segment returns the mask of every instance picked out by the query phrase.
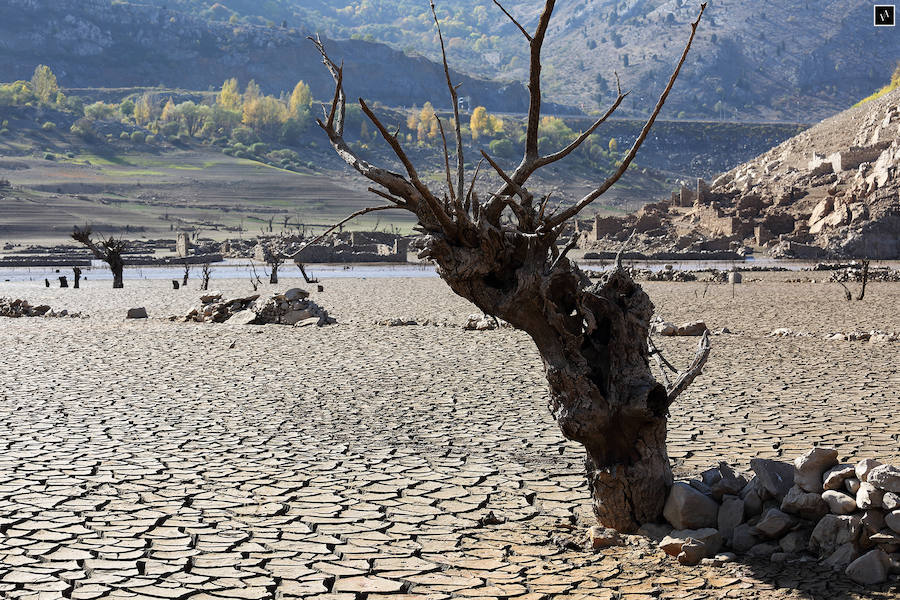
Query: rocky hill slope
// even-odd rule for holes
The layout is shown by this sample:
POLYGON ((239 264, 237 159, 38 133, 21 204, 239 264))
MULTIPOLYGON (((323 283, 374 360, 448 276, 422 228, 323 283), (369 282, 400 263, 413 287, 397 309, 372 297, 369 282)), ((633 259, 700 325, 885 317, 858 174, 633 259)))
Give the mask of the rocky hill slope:
MULTIPOLYGON (((104 0, 7 0, 0 3, 0 82, 29 78, 38 63, 50 65, 64 88, 151 86, 180 87, 188 89, 218 88, 226 78, 237 77, 242 85, 254 78, 266 93, 290 92, 299 79, 309 84, 316 99, 331 98, 334 84, 311 43, 306 38, 313 30, 298 28, 234 25, 152 5, 142 5, 104 0)), ((345 83, 350 98, 360 96, 392 106, 421 105, 430 100, 438 108, 449 107, 442 66, 422 57, 411 57, 382 44, 357 40, 326 42, 333 59, 345 61, 345 83)), ((506 84, 455 74, 455 79, 476 104, 501 112, 527 111, 527 94, 522 84, 506 84)))
POLYGON ((826 120, 717 178, 711 186, 699 179, 696 190, 684 188, 667 201, 649 205, 630 219, 598 219, 585 244, 604 248, 614 245, 623 230, 637 229, 647 250, 745 250, 747 246, 777 257, 816 258, 832 256, 885 259, 900 259, 900 89, 826 120))
MULTIPOLYGON (((872 3, 864 0, 828 0, 793 2, 774 0, 716 0, 709 3, 691 56, 667 105, 666 115, 690 118, 816 122, 870 94, 888 77, 900 55, 900 42, 893 28, 873 28, 872 3)), ((635 90, 620 114, 633 116, 649 110, 669 75, 699 8, 699 0, 585 0, 557 3, 546 46, 543 76, 548 97, 570 105, 591 108, 608 104, 614 93, 614 70, 620 73, 624 87, 635 90)), ((366 37, 437 60, 440 56, 428 3, 417 0, 348 0, 340 3, 321 0, 271 0, 263 3, 249 0, 143 0, 193 11, 212 19, 286 23, 291 26, 306 26, 339 38, 366 37)), ((489 0, 437 0, 453 65, 464 72, 522 82, 529 62, 523 36, 489 0)), ((503 4, 527 27, 533 28, 544 5, 540 0, 505 0, 503 4)))

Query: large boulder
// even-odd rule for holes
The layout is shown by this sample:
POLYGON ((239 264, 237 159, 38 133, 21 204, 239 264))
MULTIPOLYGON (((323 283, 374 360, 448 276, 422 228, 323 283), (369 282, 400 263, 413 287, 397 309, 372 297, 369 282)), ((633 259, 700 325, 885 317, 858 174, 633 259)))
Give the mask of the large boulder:
POLYGON ((675 482, 669 494, 663 512, 665 518, 677 529, 690 529, 713 528, 717 525, 717 518, 719 506, 713 499, 683 482, 675 482))
POLYGON ((794 460, 795 470, 794 483, 804 491, 820 493, 823 491, 823 475, 825 471, 837 464, 837 449, 816 447, 794 460))
POLYGON ((857 508, 856 502, 854 498, 836 490, 826 490, 821 497, 828 506, 831 513, 839 515, 844 515, 853 513, 857 508))
POLYGON ((750 462, 751 469, 755 472, 765 490, 780 502, 785 496, 794 484, 794 477, 795 469, 793 464, 769 459, 752 459, 750 462))
POLYGON ((660 542, 659 546, 663 551, 672 556, 677 556, 682 550, 683 545, 692 539, 698 541, 704 545, 708 557, 714 556, 721 549, 722 543, 722 538, 719 531, 714 528, 704 528, 695 530, 673 530, 660 542))
POLYGON ((823 490, 839 490, 843 489, 845 480, 855 476, 855 470, 854 465, 846 464, 839 464, 826 471, 823 475, 823 490))
POLYGON ((855 560, 847 567, 845 572, 847 576, 857 583, 864 585, 874 585, 882 583, 887 580, 888 570, 891 564, 890 557, 880 549, 874 549, 855 560))
POLYGON ((856 544, 861 530, 859 517, 848 515, 829 515, 823 517, 813 530, 809 543, 809 551, 821 556, 830 555, 840 546, 844 544, 856 544))
POLYGON ((781 510, 786 513, 796 515, 804 519, 816 521, 829 512, 829 507, 820 494, 812 492, 804 492, 797 484, 791 488, 782 501, 781 506, 781 510))

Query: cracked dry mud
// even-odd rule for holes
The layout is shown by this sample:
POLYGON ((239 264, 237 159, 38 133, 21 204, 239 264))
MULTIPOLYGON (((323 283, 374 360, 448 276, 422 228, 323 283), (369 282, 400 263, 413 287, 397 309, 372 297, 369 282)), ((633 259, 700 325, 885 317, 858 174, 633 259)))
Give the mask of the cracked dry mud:
MULTIPOLYGON (((325 329, 173 323, 163 320, 194 305, 202 291, 165 289, 168 282, 127 281, 125 290, 107 290, 108 282, 89 282, 84 290, 48 290, 24 283, 0 283, 0 294, 90 314, 88 320, 0 319, 0 597, 45 599, 316 598, 323 600, 485 598, 896 598, 896 586, 865 590, 816 565, 782 566, 748 559, 718 567, 682 567, 649 542, 630 536, 627 546, 593 553, 566 546, 592 524, 579 447, 562 439, 546 407, 546 389, 535 348, 523 334, 508 329, 468 333, 459 327, 473 310, 437 280, 325 280, 326 291, 312 297, 340 322, 325 329), (392 317, 453 323, 456 327, 380 327, 372 322, 392 317), (125 310, 146 305, 151 320, 124 322, 125 310)), ((674 322, 701 318, 713 329, 726 326, 735 334, 716 336, 707 371, 673 408, 668 447, 678 475, 695 473, 723 459, 744 470, 755 456, 792 458, 817 443, 839 448, 843 462, 871 456, 896 463, 900 458, 897 345, 768 338, 766 333, 781 326, 821 333, 837 330, 900 329, 900 284, 871 284, 864 302, 848 304, 833 285, 780 283, 774 273, 767 280, 731 288, 697 283, 645 283, 662 316, 674 322)), ((661 340, 660 345, 679 365, 688 361, 696 340, 661 340)), ((226 296, 247 293, 245 281, 213 281, 226 296)))

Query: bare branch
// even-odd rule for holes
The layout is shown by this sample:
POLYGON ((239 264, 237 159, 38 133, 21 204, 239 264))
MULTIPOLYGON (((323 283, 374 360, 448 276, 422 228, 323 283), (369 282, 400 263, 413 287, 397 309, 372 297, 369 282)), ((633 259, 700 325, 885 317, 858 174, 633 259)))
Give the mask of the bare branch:
POLYGON ((530 42, 534 39, 532 37, 528 32, 497 0, 493 0, 493 2, 512 22, 530 42))
POLYGON ((680 373, 677 379, 671 387, 667 389, 668 395, 668 404, 671 405, 678 396, 693 382, 696 377, 702 373, 702 369, 707 360, 711 350, 709 332, 707 329, 701 338, 695 355, 690 365, 686 371, 680 373))
POLYGON ((468 191, 465 198, 465 202, 464 209, 467 214, 469 213, 472 204, 472 200, 474 189, 481 166, 485 160, 483 158, 479 160, 477 165, 468 191))
POLYGON ((299 255, 304 250, 308 247, 320 241, 333 231, 347 222, 359 216, 372 212, 393 209, 397 209, 398 205, 382 205, 384 206, 368 207, 355 212, 329 228, 325 232, 301 246, 301 248, 290 254, 283 254, 285 259, 292 259, 299 255))
POLYGON ((551 265, 547 272, 551 273, 555 268, 571 249, 572 249, 577 245, 578 237, 577 233, 573 233, 573 235, 560 254, 559 254, 551 265))
MULTIPOLYGON (((446 51, 441 29, 436 13, 434 2, 432 0, 431 5, 431 9, 438 34, 441 48, 443 65, 446 81, 451 98, 455 122, 455 129, 457 156, 457 183, 456 198, 461 206, 465 184, 464 163, 462 137, 458 101, 457 87, 452 84, 446 53, 446 51)), ((465 218, 465 213, 457 217, 460 218, 465 218)))
POLYGON ((639 136, 634 143, 628 153, 615 173, 611 176, 599 187, 580 200, 576 204, 562 212, 546 224, 550 227, 554 226, 574 216, 597 198, 603 194, 618 181, 625 172, 643 143, 660 112, 677 78, 690 50, 699 23, 707 4, 703 3, 697 18, 691 25, 691 34, 679 61, 658 101, 652 114, 645 124, 639 136))
POLYGON ((524 162, 534 161, 538 156, 538 134, 540 118, 541 96, 541 86, 540 82, 541 68, 541 51, 545 36, 555 4, 555 0, 546 0, 545 6, 539 20, 538 26, 533 37, 529 39, 530 47, 530 63, 528 88, 529 92, 529 102, 528 119, 526 131, 526 142, 524 162))
POLYGON ((605 114, 596 121, 583 133, 566 147, 556 153, 539 158, 534 163, 531 172, 564 158, 577 148, 602 124, 614 113, 622 102, 628 95, 628 93, 622 94, 620 93, 611 107, 607 110, 605 114))
POLYGON ((649 352, 654 358, 660 371, 661 371, 664 381, 666 390, 668 390, 672 387, 665 367, 667 366, 674 372, 678 372, 662 355, 649 336, 647 339, 649 348, 649 352))
MULTIPOLYGON (((452 181, 452 178, 449 161, 449 155, 445 133, 442 123, 440 118, 435 114, 434 116, 438 124, 443 146, 444 159, 445 165, 445 170, 449 193, 451 201, 456 207, 457 203, 457 198, 452 181)), ((460 211, 462 206, 460 199, 459 207, 460 211)))
POLYGON ((405 203, 404 201, 376 188, 368 187, 367 189, 368 191, 397 204, 397 208, 404 208, 405 203))
POLYGON ((614 264, 616 270, 622 270, 622 259, 625 251, 637 233, 636 229, 634 229, 626 241, 625 241, 616 255, 614 264))
POLYGON ((512 190, 517 195, 525 202, 529 203, 533 200, 533 196, 514 181, 484 150, 480 150, 484 159, 489 163, 512 190))

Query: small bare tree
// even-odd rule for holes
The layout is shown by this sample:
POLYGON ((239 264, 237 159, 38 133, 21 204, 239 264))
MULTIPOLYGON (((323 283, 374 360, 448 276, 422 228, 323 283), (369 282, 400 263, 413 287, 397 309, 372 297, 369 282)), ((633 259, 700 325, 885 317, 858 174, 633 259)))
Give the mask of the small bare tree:
POLYGON ((669 406, 700 372, 710 350, 706 335, 690 367, 667 386, 656 381, 649 368, 648 331, 654 308, 650 298, 621 267, 621 261, 595 285, 566 255, 574 243, 559 251, 557 244, 571 220, 616 183, 629 167, 659 114, 684 63, 706 4, 702 4, 678 63, 648 120, 616 171, 598 187, 567 208, 547 211, 548 195, 537 197, 526 186, 533 173, 572 154, 627 98, 621 90, 608 110, 569 145, 550 154, 539 153, 539 128, 541 117, 541 52, 556 0, 546 0, 534 33, 527 31, 509 12, 493 0, 526 38, 530 53, 529 102, 523 157, 513 172, 508 173, 483 150, 481 155, 503 181, 483 202, 475 189, 480 162, 467 187, 456 85, 452 83, 439 22, 433 4, 431 8, 442 50, 444 71, 454 116, 457 173, 453 174, 442 122, 437 120, 442 136, 447 190, 437 194, 424 183, 396 135, 385 126, 364 99, 358 99, 361 109, 396 155, 405 175, 368 163, 343 139, 346 107, 342 67, 330 59, 320 39, 312 39, 335 81, 333 101, 320 124, 339 157, 379 187, 368 188, 388 204, 361 209, 325 233, 353 218, 373 211, 400 209, 413 212, 426 242, 420 256, 436 262, 439 276, 460 296, 469 300, 486 314, 499 317, 528 334, 538 347, 549 386, 551 411, 566 438, 580 442, 586 449, 586 468, 596 516, 603 525, 627 532, 659 518, 673 477, 665 447, 669 406))
POLYGON ((200 289, 205 291, 208 290, 209 281, 211 274, 211 266, 209 262, 202 263, 201 278, 201 287, 200 289))
POLYGON ((123 274, 124 268, 124 261, 122 254, 127 246, 127 241, 109 236, 108 238, 102 237, 96 242, 91 239, 92 230, 88 225, 79 229, 76 225, 71 237, 76 241, 88 247, 96 258, 107 263, 113 275, 113 289, 124 288, 123 274))
POLYGON ((191 268, 190 264, 189 264, 186 259, 183 262, 183 276, 181 284, 182 287, 186 287, 188 283, 189 275, 191 268))
POLYGON ((74 280, 73 287, 75 289, 79 289, 82 272, 79 267, 75 266, 73 269, 74 280))
POLYGON ((285 260, 285 256, 278 248, 273 245, 269 245, 264 248, 264 256, 266 264, 270 267, 271 270, 269 280, 270 284, 278 284, 278 270, 285 260))

